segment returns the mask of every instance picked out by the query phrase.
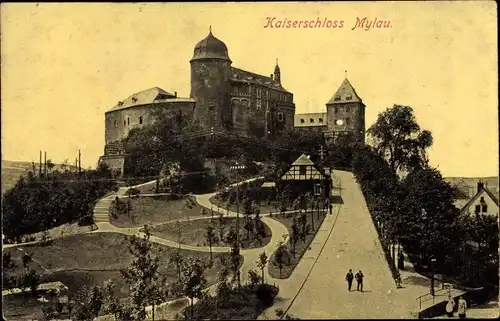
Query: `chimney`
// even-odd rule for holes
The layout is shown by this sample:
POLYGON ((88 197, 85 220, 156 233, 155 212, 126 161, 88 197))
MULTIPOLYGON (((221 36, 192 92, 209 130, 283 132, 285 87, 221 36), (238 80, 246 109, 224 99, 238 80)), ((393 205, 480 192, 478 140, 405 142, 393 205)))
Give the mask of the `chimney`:
POLYGON ((484 188, 484 183, 480 181, 477 183, 477 192, 478 192, 482 189, 484 188))
POLYGON ((177 98, 177 91, 175 91, 174 94, 175 98, 177 98))
POLYGON ((270 77, 272 81, 273 79, 273 74, 270 74, 270 77))

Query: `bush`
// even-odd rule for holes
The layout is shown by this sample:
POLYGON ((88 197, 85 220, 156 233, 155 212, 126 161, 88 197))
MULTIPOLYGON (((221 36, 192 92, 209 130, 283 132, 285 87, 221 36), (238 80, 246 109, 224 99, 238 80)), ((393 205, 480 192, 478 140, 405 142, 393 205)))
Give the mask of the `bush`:
POLYGON ((261 277, 255 270, 251 269, 248 272, 250 283, 252 285, 257 285, 261 283, 262 279, 261 277))
POLYGON ((94 220, 92 215, 88 215, 81 217, 78 221, 78 226, 89 226, 94 224, 94 220))
POLYGON ((130 188, 126 191, 125 195, 128 195, 126 196, 132 197, 137 196, 141 194, 140 190, 136 188, 130 188))
POLYGON ((267 284, 261 284, 257 286, 256 292, 256 296, 261 303, 265 306, 271 306, 273 303, 276 296, 279 290, 275 287, 267 284))

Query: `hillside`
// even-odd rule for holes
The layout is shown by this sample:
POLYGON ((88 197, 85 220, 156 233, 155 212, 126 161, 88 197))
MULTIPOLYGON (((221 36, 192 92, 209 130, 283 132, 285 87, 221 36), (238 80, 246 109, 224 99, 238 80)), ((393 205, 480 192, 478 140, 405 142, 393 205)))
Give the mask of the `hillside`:
MULTIPOLYGON (((25 161, 17 161, 1 160, 1 190, 2 194, 10 188, 13 187, 20 177, 26 175, 28 171, 32 170, 32 163, 25 161)), ((54 170, 62 170, 61 164, 55 164, 54 170)), ((68 166, 68 170, 75 170, 75 166, 68 166)), ((39 166, 36 162, 34 166, 39 166)), ((36 169, 38 172, 38 167, 36 169)))

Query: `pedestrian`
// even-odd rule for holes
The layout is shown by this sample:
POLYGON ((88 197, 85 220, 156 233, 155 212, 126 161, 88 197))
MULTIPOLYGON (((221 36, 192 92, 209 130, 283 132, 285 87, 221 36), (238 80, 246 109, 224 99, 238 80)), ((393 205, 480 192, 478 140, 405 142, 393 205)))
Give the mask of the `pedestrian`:
POLYGON ((364 276, 361 270, 359 270, 359 271, 355 276, 355 277, 357 281, 357 291, 363 291, 363 278, 364 276))
POLYGON ((333 212, 333 205, 331 204, 329 204, 329 211, 331 215, 333 212))
POLYGON ((455 302, 451 296, 450 294, 448 297, 448 301, 446 307, 446 313, 448 317, 453 317, 453 313, 455 304, 455 302))
POLYGON ((466 318, 467 303, 466 302, 463 298, 464 297, 460 297, 459 301, 458 302, 458 315, 460 319, 462 319, 466 318))
POLYGON ((354 277, 351 269, 349 269, 349 271, 346 276, 346 280, 348 284, 348 288, 349 292, 351 291, 353 279, 354 277))

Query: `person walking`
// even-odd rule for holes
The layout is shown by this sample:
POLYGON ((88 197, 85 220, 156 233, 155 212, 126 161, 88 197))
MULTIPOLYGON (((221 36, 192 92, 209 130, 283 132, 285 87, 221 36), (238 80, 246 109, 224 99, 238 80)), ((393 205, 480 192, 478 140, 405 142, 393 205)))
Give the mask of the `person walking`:
POLYGON ((460 297, 459 301, 458 302, 458 315, 460 319, 462 319, 466 318, 467 303, 466 302, 463 298, 464 297, 460 297))
POLYGON ((363 278, 364 276, 361 270, 359 270, 359 271, 355 276, 355 277, 357 281, 357 291, 363 291, 363 278))
POLYGON ((346 276, 346 280, 348 284, 348 288, 349 292, 351 291, 353 279, 354 279, 354 276, 351 269, 349 269, 349 271, 346 276))
POLYGON ((453 313, 455 305, 455 302, 451 296, 450 294, 448 297, 448 301, 446 307, 446 313, 448 317, 453 317, 453 313))

